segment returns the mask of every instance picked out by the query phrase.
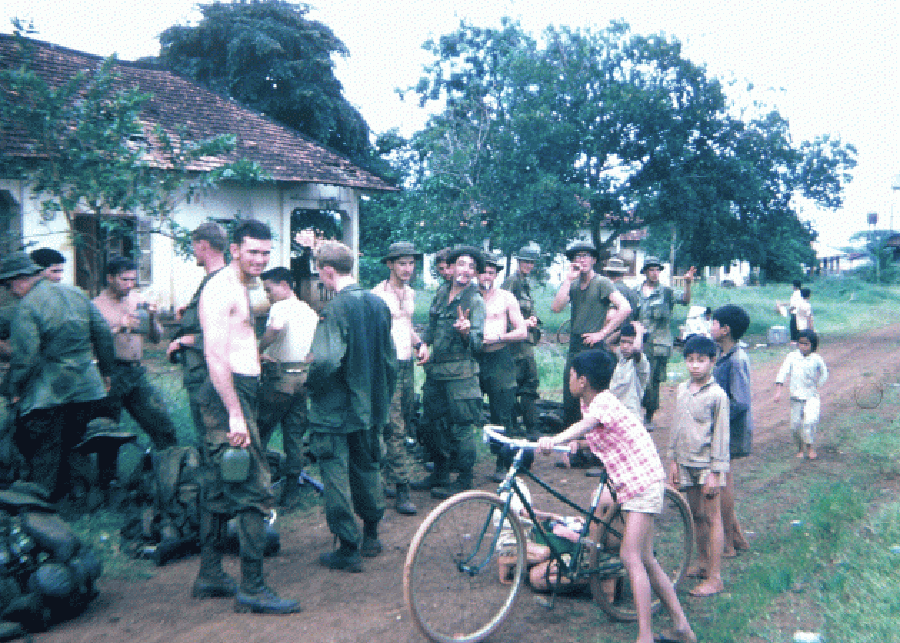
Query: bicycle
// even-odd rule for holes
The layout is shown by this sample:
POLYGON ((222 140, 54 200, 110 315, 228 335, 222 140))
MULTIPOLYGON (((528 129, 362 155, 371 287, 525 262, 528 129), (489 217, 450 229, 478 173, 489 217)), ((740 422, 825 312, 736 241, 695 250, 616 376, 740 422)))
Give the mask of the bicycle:
MULTIPOLYGON (((625 568, 617 553, 624 529, 621 508, 617 503, 604 517, 596 515, 601 493, 595 493, 589 509, 583 509, 528 469, 526 455, 537 448, 537 443, 508 438, 498 432, 502 427, 484 426, 485 438, 514 449, 515 455, 506 476, 496 493, 476 490, 460 493, 442 502, 423 521, 412 540, 404 566, 404 597, 418 629, 428 638, 439 643, 478 643, 496 631, 511 612, 526 574, 526 524, 548 545, 556 579, 547 574, 552 606, 556 595, 563 586, 588 579, 593 600, 612 619, 630 621, 637 617, 625 568), (571 552, 564 552, 553 543, 516 478, 522 475, 580 514, 585 520, 571 552), (512 572, 501 582, 495 561, 502 552, 511 564, 512 572), (519 500, 527 517, 522 518, 510 509, 514 497, 519 500), (593 524, 597 532, 596 541, 588 537, 593 524)), ((677 589, 687 572, 693 545, 693 521, 689 507, 679 492, 666 487, 664 511, 656 517, 654 548, 656 556, 677 589)), ((604 486, 616 497, 604 472, 598 491, 604 486)), ((660 601, 653 596, 652 612, 659 610, 660 601)), ((563 445, 553 450, 568 451, 563 445)))

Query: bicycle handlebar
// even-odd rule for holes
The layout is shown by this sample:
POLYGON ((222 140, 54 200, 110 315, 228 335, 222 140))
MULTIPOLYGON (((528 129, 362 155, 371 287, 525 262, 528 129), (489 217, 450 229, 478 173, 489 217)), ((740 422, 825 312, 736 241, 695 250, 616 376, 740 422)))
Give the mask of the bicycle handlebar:
MULTIPOLYGON (((502 444, 506 444, 514 448, 519 449, 540 450, 538 443, 519 438, 511 438, 496 429, 501 429, 503 428, 495 425, 483 425, 483 434, 486 438, 494 440, 502 444)), ((550 450, 557 452, 570 453, 569 446, 557 445, 550 450)))

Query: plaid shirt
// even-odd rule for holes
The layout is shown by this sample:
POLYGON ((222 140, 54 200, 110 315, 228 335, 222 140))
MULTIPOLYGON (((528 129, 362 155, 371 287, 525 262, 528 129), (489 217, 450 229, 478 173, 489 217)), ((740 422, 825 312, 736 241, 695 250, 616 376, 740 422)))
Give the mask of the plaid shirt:
POLYGON ((665 479, 665 473, 659 456, 651 437, 637 418, 608 390, 598 394, 588 407, 582 404, 582 417, 597 424, 584 436, 592 452, 604 463, 619 503, 625 502, 640 494, 653 484, 665 479))

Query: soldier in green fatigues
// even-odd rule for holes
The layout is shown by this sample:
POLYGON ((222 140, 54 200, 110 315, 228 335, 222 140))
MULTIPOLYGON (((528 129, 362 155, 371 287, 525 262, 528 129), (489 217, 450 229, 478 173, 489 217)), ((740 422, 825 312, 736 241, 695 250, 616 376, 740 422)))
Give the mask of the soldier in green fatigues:
POLYGON ((281 598, 264 583, 263 558, 266 540, 265 521, 273 505, 269 470, 256 424, 257 396, 261 367, 247 289, 265 269, 271 252, 271 231, 264 223, 247 219, 236 226, 231 247, 232 262, 212 277, 201 291, 198 310, 203 339, 203 350, 208 377, 197 390, 197 415, 201 423, 201 562, 192 593, 195 598, 234 597, 234 611, 268 614, 289 614, 301 610, 298 602, 281 598), (239 585, 223 571, 221 547, 227 521, 232 514, 237 516, 242 580, 239 585), (231 466, 242 460, 247 468, 231 466))
POLYGON ((380 434, 388 420, 390 405, 396 381, 396 353, 391 337, 391 311, 382 299, 360 287, 352 276, 353 254, 345 244, 328 241, 318 250, 317 265, 322 283, 334 296, 323 309, 313 339, 307 387, 310 399, 310 450, 318 463, 322 477, 326 518, 330 531, 339 538, 339 549, 320 555, 320 563, 328 568, 356 572, 362 571, 361 556, 374 557, 381 553, 383 547, 378 537, 377 528, 385 510, 380 470, 380 434), (361 539, 354 512, 364 521, 361 539))
POLYGON ((534 267, 539 257, 537 249, 525 246, 514 256, 517 261, 517 270, 504 281, 502 288, 512 293, 517 300, 528 330, 528 337, 526 341, 513 344, 511 348, 514 355, 516 370, 518 406, 524 422, 526 438, 534 441, 539 436, 536 402, 538 398, 539 377, 534 355, 534 346, 541 340, 540 321, 536 315, 528 277, 534 267))
POLYGON ((691 299, 691 286, 696 270, 693 266, 684 275, 685 291, 677 297, 671 287, 661 285, 659 279, 663 266, 656 256, 646 256, 641 272, 647 277, 639 290, 639 310, 635 317, 650 334, 643 347, 651 367, 651 377, 643 398, 643 404, 645 411, 645 420, 648 430, 652 430, 652 418, 659 406, 659 389, 662 382, 666 381, 667 375, 666 371, 674 340, 671 330, 671 325, 675 302, 688 305, 691 299))
POLYGON ((183 383, 187 392, 193 421, 199 439, 202 435, 203 423, 198 414, 198 402, 197 391, 208 376, 203 351, 202 332, 198 310, 200 297, 204 287, 213 276, 226 265, 224 254, 228 244, 227 234, 222 226, 214 222, 206 222, 195 229, 191 236, 192 246, 197 265, 202 267, 206 273, 189 303, 178 311, 179 326, 167 349, 167 357, 172 361, 179 361, 183 367, 183 383))
POLYGON ((434 461, 434 470, 430 475, 412 485, 414 489, 423 490, 430 489, 434 498, 445 498, 459 491, 471 488, 476 457, 474 427, 482 422, 482 395, 478 378, 479 368, 476 356, 482 349, 485 307, 474 276, 483 271, 484 265, 481 251, 471 246, 458 246, 448 254, 448 264, 452 266, 453 279, 448 288, 439 288, 431 307, 423 341, 431 347, 430 365, 423 390, 423 438, 434 461), (454 464, 459 472, 457 479, 450 485, 449 472, 454 464))
POLYGON ((570 262, 570 266, 551 305, 552 312, 559 313, 571 302, 571 333, 563 380, 564 426, 570 426, 582 419, 578 399, 571 394, 568 387, 569 373, 574 356, 587 349, 602 346, 609 336, 613 334, 629 316, 631 308, 626 299, 608 278, 596 274, 594 267, 600 254, 592 242, 579 241, 568 247, 564 253, 570 262))
POLYGON ((107 394, 102 375, 108 377, 115 363, 112 335, 104 318, 82 291, 74 287, 50 283, 40 276, 39 269, 24 252, 17 252, 0 259, 0 280, 18 300, 10 330, 11 362, 3 392, 19 416, 15 435, 18 448, 30 465, 28 479, 46 486, 51 501, 59 501, 68 490, 70 453, 83 437, 87 424, 95 415, 94 405, 107 394))

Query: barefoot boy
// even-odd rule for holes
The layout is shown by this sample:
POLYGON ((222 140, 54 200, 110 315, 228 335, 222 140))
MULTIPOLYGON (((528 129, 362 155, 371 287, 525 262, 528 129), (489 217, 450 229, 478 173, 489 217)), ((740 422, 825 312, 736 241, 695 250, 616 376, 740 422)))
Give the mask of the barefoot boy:
POLYGON ((810 459, 817 459, 817 454, 814 445, 820 410, 820 403, 818 389, 825 384, 828 376, 827 368, 821 357, 817 354, 818 338, 815 332, 801 329, 798 333, 798 350, 789 353, 777 374, 774 401, 779 403, 786 378, 790 378, 791 426, 792 432, 798 447, 797 459, 806 456, 810 459))
POLYGON ((668 456, 671 462, 669 478, 672 485, 685 491, 694 517, 698 555, 693 574, 705 578, 689 593, 698 597, 708 596, 721 592, 724 588, 721 576, 721 561, 723 549, 723 531, 720 503, 720 489, 725 483, 725 475, 729 467, 729 403, 725 393, 712 377, 712 372, 716 350, 715 342, 706 337, 694 335, 684 345, 684 359, 691 380, 679 384, 675 411, 668 446, 668 456))
POLYGON ((573 356, 568 385, 573 395, 580 399, 583 419, 561 433, 551 437, 541 437, 539 447, 546 451, 555 445, 567 443, 584 436, 592 452, 603 461, 625 515, 625 530, 620 549, 620 556, 627 570, 638 614, 638 643, 653 642, 651 615, 651 588, 660 597, 672 620, 674 628, 662 634, 665 639, 691 643, 697 641, 680 605, 671 582, 653 554, 653 535, 654 515, 660 512, 663 506, 665 473, 652 439, 640 422, 608 389, 617 358, 606 349, 591 349, 573 356))

